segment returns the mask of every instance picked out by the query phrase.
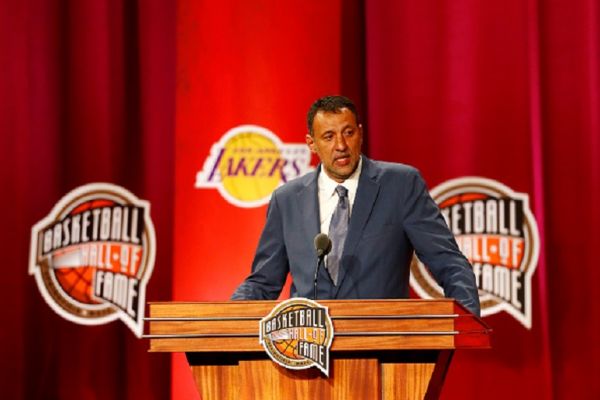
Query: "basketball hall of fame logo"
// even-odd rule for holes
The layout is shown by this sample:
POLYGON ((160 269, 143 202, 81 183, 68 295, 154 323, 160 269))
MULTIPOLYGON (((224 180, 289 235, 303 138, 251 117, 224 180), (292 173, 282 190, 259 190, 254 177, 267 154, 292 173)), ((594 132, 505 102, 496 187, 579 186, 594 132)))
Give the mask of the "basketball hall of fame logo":
POLYGON ((155 231, 150 217, 149 202, 139 199, 126 189, 109 183, 92 183, 77 188, 67 194, 57 203, 49 214, 32 228, 30 254, 29 274, 34 276, 40 291, 49 306, 62 317, 78 324, 97 325, 120 319, 140 338, 142 334, 146 286, 152 274, 155 256, 155 231))
POLYGON ((334 336, 333 325, 328 312, 328 308, 323 306, 316 302, 305 298, 293 298, 279 303, 266 317, 260 321, 259 340, 272 360, 285 368, 297 370, 305 369, 315 366, 329 377, 329 351, 334 336))
POLYGON ((195 187, 217 189, 224 199, 235 206, 247 208, 260 206, 269 202, 272 193, 278 186, 309 171, 310 167, 311 154, 306 144, 285 144, 272 132, 265 128, 254 125, 241 125, 233 128, 226 132, 220 140, 212 146, 210 154, 205 160, 202 170, 197 172, 196 177, 195 187))
MULTIPOLYGON (((536 222, 530 209, 527 194, 515 192, 498 181, 479 177, 465 177, 444 182, 429 192, 438 205, 462 252, 471 263, 479 292, 482 316, 488 316, 503 311, 507 312, 527 328, 531 328, 532 314, 531 280, 537 266, 539 250, 539 236, 536 222)), ((411 286, 421 298, 436 298, 443 297, 443 291, 435 281, 424 264, 415 257, 411 266, 411 286)))

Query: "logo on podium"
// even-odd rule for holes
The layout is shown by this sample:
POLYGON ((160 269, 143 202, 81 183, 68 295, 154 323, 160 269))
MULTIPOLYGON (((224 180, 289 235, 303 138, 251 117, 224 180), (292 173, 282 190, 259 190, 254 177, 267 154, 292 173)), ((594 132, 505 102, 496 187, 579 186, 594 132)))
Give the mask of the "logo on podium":
POLYGON ((285 368, 297 370, 305 369, 315 366, 329 377, 329 353, 334 334, 333 325, 327 308, 314 301, 304 298, 292 298, 279 304, 265 317, 260 322, 260 333, 259 340, 272 360, 285 368))

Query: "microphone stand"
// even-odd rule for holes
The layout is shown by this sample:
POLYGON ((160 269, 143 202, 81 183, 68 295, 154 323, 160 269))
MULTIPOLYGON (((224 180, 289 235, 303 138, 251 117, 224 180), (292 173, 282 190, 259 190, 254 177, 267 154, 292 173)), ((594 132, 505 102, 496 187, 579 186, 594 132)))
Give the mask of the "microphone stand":
POLYGON ((317 286, 319 269, 324 260, 325 254, 322 254, 318 256, 318 260, 317 265, 314 276, 314 296, 313 298, 316 302, 317 298, 317 286))

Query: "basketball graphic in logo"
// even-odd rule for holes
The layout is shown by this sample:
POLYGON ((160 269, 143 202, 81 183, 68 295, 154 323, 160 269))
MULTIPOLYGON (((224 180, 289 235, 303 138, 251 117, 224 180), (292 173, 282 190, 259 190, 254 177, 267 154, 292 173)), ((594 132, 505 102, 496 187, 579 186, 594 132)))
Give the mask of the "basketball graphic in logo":
POLYGON ((139 337, 142 333, 145 289, 153 269, 155 252, 155 233, 149 214, 149 204, 121 187, 105 183, 95 183, 80 187, 70 192, 60 200, 49 215, 33 227, 32 232, 29 273, 35 277, 39 289, 46 301, 59 315, 73 322, 88 325, 97 325, 120 319, 139 337))
POLYGON ((223 159, 227 161, 220 164, 219 171, 222 181, 222 185, 225 191, 238 200, 250 203, 262 200, 278 186, 281 180, 280 174, 277 170, 281 159, 281 151, 273 140, 256 132, 248 131, 232 136, 224 145, 223 159), (273 161, 271 165, 259 172, 263 164, 267 164, 266 160, 273 161))
MULTIPOLYGON (((487 316, 503 311, 507 312, 526 327, 531 329, 531 280, 537 266, 539 250, 539 236, 536 222, 529 207, 528 195, 521 193, 517 193, 498 181, 479 177, 465 177, 451 180, 441 184, 430 191, 456 240, 459 248, 472 265, 479 292, 482 316, 487 316)), ((443 290, 436 282, 425 265, 415 257, 411 266, 411 286, 421 298, 443 298, 443 290)))

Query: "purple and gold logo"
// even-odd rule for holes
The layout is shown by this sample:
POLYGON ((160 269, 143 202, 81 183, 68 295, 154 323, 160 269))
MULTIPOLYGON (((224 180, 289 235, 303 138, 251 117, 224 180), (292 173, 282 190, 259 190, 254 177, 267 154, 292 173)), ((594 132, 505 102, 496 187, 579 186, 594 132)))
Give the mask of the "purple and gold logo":
POLYGON ((290 180, 303 175, 310 170, 311 154, 306 144, 285 144, 272 132, 262 127, 253 125, 243 125, 231 129, 216 143, 212 146, 210 154, 206 159, 203 167, 196 175, 195 187, 217 189, 222 196, 230 203, 236 206, 245 208, 256 207, 266 204, 270 199, 272 192, 280 185, 290 180))

